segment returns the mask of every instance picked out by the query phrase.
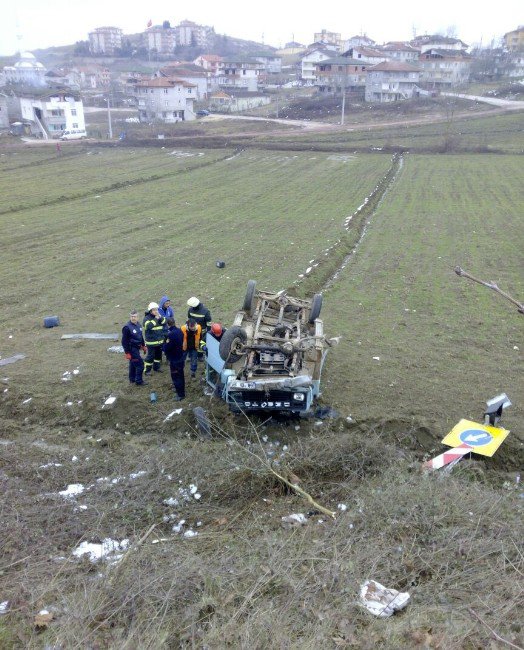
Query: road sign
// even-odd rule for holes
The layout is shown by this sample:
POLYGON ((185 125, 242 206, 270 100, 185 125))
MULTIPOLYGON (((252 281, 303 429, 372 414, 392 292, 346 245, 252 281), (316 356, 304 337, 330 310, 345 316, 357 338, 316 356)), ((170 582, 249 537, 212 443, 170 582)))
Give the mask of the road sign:
POLYGON ((448 464, 461 459, 464 455, 473 451, 471 446, 464 444, 447 451, 432 459, 427 461, 423 464, 423 468, 428 469, 439 469, 448 464))
POLYGON ((446 445, 457 448, 466 445, 470 447, 472 452, 478 454, 488 456, 493 456, 496 451, 511 431, 501 428, 485 425, 462 419, 447 435, 442 441, 446 445))

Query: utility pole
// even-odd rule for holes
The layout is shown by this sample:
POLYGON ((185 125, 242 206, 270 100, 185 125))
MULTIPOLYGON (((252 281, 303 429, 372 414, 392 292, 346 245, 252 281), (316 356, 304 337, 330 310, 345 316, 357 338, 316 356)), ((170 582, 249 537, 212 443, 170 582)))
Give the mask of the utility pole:
POLYGON ((345 112, 345 103, 346 89, 347 67, 345 64, 342 79, 342 100, 341 115, 341 119, 340 124, 344 126, 345 112))
POLYGON ((276 119, 280 118, 279 117, 279 96, 277 93, 276 98, 276 119))
POLYGON ((107 98, 107 102, 108 122, 108 129, 109 139, 113 139, 112 124, 111 118, 110 103, 110 95, 108 94, 107 98))

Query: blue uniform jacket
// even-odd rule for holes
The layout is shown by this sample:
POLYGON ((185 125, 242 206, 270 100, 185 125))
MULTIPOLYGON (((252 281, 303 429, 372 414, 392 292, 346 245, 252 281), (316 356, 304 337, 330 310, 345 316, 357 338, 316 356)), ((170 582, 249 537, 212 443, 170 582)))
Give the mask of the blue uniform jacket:
POLYGON ((184 336, 182 330, 175 326, 168 329, 166 342, 163 347, 165 355, 170 362, 183 361, 183 350, 184 336))
POLYGON ((141 323, 133 323, 129 321, 122 329, 122 344, 125 353, 129 353, 134 357, 139 356, 139 351, 141 346, 145 345, 141 323))

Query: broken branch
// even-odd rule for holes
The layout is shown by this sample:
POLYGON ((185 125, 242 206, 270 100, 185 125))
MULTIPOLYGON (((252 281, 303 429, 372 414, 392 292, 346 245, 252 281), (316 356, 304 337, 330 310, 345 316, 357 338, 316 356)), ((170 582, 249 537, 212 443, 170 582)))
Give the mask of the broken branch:
POLYGON ((454 270, 457 275, 467 278, 475 282, 493 290, 498 293, 517 306, 518 312, 524 314, 524 304, 518 301, 511 296, 506 292, 500 289, 496 283, 492 282, 488 282, 478 279, 462 269, 460 266, 456 266, 454 270))

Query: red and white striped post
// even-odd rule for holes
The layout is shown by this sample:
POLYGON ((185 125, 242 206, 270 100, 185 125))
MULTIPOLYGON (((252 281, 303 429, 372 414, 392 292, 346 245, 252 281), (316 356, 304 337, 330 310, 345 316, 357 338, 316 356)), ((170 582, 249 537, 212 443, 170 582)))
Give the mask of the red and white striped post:
POLYGON ((426 461, 423 465, 423 469, 438 469, 454 461, 458 460, 473 450, 472 446, 465 444, 461 445, 446 451, 433 459, 426 461))

